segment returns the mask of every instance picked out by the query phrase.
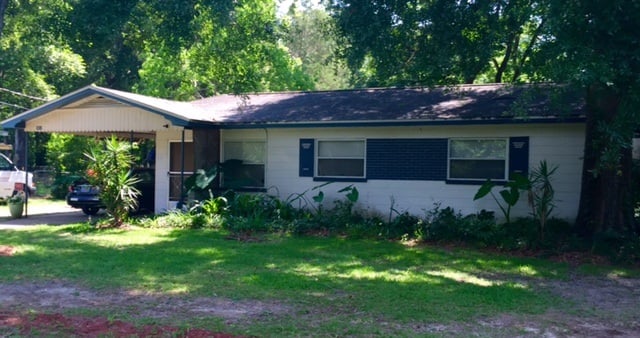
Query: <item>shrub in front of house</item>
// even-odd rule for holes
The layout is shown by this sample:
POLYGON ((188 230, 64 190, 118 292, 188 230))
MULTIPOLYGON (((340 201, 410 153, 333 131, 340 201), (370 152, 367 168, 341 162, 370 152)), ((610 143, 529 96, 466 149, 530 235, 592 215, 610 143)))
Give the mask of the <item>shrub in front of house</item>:
MULTIPOLYGON (((228 192, 224 196, 200 202, 188 212, 174 211, 145 221, 143 226, 188 229, 219 229, 230 232, 231 237, 243 239, 267 233, 299 235, 342 236, 346 238, 392 240, 439 243, 457 243, 480 248, 492 248, 505 251, 536 251, 553 255, 569 251, 582 251, 593 249, 584 245, 584 239, 576 237, 572 225, 565 220, 550 218, 544 228, 544 236, 540 236, 539 221, 531 217, 518 218, 505 225, 497 221, 493 212, 483 210, 475 214, 464 215, 452 208, 435 205, 421 216, 408 213, 395 213, 395 217, 384 218, 379 215, 365 215, 356 208, 354 202, 346 198, 335 201, 331 207, 321 207, 306 209, 295 208, 288 202, 266 194, 243 194, 228 192)), ((640 261, 640 241, 637 237, 610 234, 597 239, 594 251, 610 257, 617 262, 626 263, 640 261)))

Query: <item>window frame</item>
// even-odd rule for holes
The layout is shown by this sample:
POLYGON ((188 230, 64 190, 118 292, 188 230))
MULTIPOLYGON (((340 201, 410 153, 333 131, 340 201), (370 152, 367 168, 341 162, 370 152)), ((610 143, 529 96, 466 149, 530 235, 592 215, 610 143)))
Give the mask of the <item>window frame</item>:
POLYGON ((509 151, 510 141, 509 137, 464 137, 462 138, 449 138, 447 145, 447 181, 456 182, 474 182, 480 183, 484 182, 488 179, 498 182, 505 182, 509 180, 509 151), (495 161, 499 160, 504 162, 503 168, 504 172, 503 177, 498 179, 485 177, 486 178, 467 178, 451 177, 451 168, 452 160, 465 161, 463 160, 486 161, 495 161), (451 149, 452 142, 459 141, 470 141, 468 140, 477 141, 504 141, 504 158, 497 158, 493 157, 489 158, 451 157, 451 149))
POLYGON ((338 139, 316 139, 314 147, 314 178, 322 180, 365 180, 366 178, 367 143, 365 138, 340 138, 338 139), (362 160, 363 167, 362 172, 362 176, 322 176, 319 174, 320 166, 320 161, 325 159, 344 160, 362 160), (320 142, 362 142, 362 157, 320 157, 320 142))
MULTIPOLYGON (((169 155, 167 160, 168 162, 168 169, 167 174, 169 182, 169 202, 176 202, 181 200, 179 194, 177 196, 172 193, 180 193, 182 189, 180 186, 182 182, 181 178, 183 173, 185 179, 194 174, 193 162, 188 162, 187 156, 188 152, 185 152, 185 167, 192 166, 191 170, 186 170, 189 168, 184 168, 184 172, 182 172, 181 168, 174 169, 172 160, 173 150, 172 144, 180 145, 184 141, 170 139, 168 141, 169 155)), ((191 147, 195 147, 195 142, 191 139, 185 139, 184 144, 191 144, 191 147)), ((181 152, 184 146, 179 146, 181 152)), ((195 156, 192 150, 191 157, 195 156)), ((182 157, 179 153, 175 155, 182 157)))
MULTIPOLYGON (((263 139, 229 139, 221 142, 222 146, 221 157, 222 163, 233 159, 226 159, 227 149, 227 143, 239 143, 243 144, 248 143, 261 143, 263 147, 263 156, 262 163, 244 163, 241 165, 262 165, 263 169, 263 186, 242 186, 237 189, 242 190, 264 189, 267 185, 267 156, 268 158, 267 149, 267 141, 263 139)), ((220 182, 222 187, 226 187, 225 182, 224 172, 221 172, 220 182)))

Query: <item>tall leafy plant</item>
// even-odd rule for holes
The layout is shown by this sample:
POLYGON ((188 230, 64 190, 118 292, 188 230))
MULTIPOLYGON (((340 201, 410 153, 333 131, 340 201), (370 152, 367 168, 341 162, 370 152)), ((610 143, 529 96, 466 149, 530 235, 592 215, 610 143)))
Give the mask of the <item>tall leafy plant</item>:
POLYGON ((130 170, 133 159, 131 152, 131 145, 127 142, 121 142, 116 137, 112 137, 103 141, 100 145, 92 147, 86 155, 90 161, 87 172, 89 181, 100 189, 99 197, 107 212, 111 217, 109 225, 113 227, 120 227, 125 221, 129 212, 137 208, 137 198, 141 192, 134 185, 140 180, 131 174, 130 170))
POLYGON ((195 198, 199 200, 208 198, 211 199, 214 197, 213 194, 214 184, 220 170, 218 166, 214 166, 206 170, 204 169, 199 169, 191 176, 185 180, 185 186, 188 192, 193 192, 196 194, 195 198))
POLYGON ((510 216, 512 207, 516 205, 519 200, 521 191, 524 190, 529 190, 530 184, 529 179, 522 175, 516 174, 513 175, 513 179, 509 181, 505 184, 505 188, 499 191, 500 199, 493 193, 493 188, 497 185, 489 179, 480 187, 474 197, 474 201, 484 197, 490 194, 495 201, 505 217, 506 224, 510 224, 511 220, 510 216))
POLYGON ((530 187, 528 192, 529 204, 532 210, 532 215, 539 225, 540 235, 541 240, 544 240, 544 231, 547 221, 555 207, 555 192, 552 183, 552 177, 558 168, 558 165, 549 166, 546 160, 542 160, 536 168, 533 169, 530 175, 530 187))

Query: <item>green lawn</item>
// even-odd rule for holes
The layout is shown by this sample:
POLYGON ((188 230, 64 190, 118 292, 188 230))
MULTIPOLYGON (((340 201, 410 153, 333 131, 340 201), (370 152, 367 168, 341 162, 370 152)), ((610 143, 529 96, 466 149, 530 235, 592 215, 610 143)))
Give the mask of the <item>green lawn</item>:
MULTIPOLYGON (((186 297, 215 296, 235 300, 277 301, 296 309, 295 313, 277 318, 258 320, 221 329, 237 333, 266 336, 283 334, 321 336, 352 334, 361 335, 380 334, 379 322, 395 323, 394 329, 386 328, 383 332, 395 335, 412 335, 402 326, 414 323, 438 323, 465 322, 483 316, 494 316, 502 314, 540 314, 564 302, 550 294, 533 290, 521 281, 540 278, 561 279, 566 278, 568 267, 547 261, 485 254, 469 250, 406 246, 391 242, 305 237, 301 238, 273 237, 251 243, 227 239, 225 234, 213 231, 149 229, 94 231, 82 224, 62 227, 38 227, 30 230, 0 231, 0 245, 16 246, 17 252, 13 257, 0 257, 0 282, 63 280, 100 290, 134 290, 165 294, 180 294, 186 297), (302 322, 295 314, 314 313, 323 314, 323 320, 302 322)), ((100 314, 118 318, 107 309, 92 309, 100 314)))

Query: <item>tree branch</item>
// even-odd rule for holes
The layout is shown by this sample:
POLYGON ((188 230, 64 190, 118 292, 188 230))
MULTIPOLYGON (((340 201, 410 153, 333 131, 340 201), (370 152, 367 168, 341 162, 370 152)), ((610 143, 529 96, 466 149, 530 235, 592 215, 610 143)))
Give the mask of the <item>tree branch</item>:
POLYGON ((541 32, 545 22, 543 18, 531 37, 530 41, 521 58, 514 70, 514 74, 512 78, 512 82, 515 82, 521 74, 523 68, 526 61, 530 56, 533 50, 533 46, 534 46, 541 32))

